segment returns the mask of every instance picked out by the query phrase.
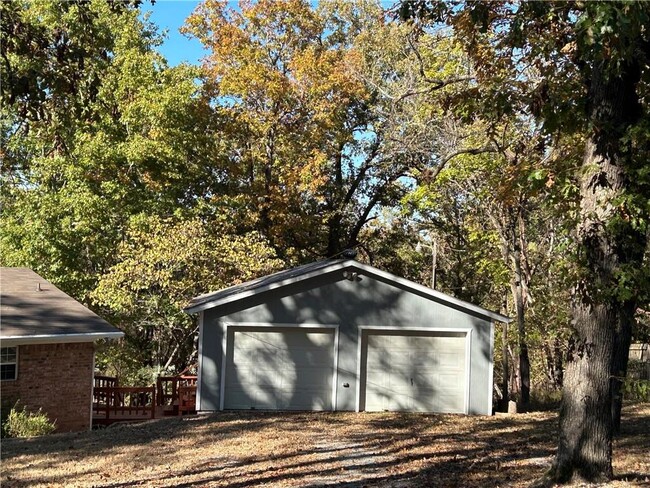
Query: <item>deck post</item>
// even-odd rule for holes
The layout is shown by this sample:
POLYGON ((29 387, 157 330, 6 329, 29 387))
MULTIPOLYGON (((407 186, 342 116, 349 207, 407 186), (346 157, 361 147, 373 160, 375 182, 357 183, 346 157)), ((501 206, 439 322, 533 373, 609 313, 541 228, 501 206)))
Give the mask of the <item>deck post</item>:
POLYGON ((155 420, 156 404, 156 389, 155 384, 152 389, 151 406, 151 418, 155 420))

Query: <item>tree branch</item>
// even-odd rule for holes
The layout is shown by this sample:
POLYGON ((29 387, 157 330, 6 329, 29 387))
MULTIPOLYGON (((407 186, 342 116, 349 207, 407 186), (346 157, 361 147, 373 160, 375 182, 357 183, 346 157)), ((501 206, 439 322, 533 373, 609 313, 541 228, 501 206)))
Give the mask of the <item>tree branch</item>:
POLYGON ((438 164, 434 172, 428 179, 432 182, 434 181, 450 161, 456 157, 466 154, 471 155, 476 155, 486 153, 494 153, 498 150, 491 146, 485 146, 481 148, 475 148, 458 150, 451 153, 442 159, 438 164))

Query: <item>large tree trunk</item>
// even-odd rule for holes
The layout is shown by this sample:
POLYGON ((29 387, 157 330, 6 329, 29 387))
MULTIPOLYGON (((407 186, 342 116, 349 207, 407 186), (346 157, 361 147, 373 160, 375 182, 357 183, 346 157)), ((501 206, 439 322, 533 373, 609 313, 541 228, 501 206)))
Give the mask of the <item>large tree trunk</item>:
POLYGON ((611 479, 613 474, 611 461, 613 425, 612 420, 613 388, 612 371, 624 376, 626 361, 619 360, 627 351, 636 298, 626 299, 619 286, 621 274, 642 266, 646 237, 644 232, 633 226, 625 216, 626 210, 620 199, 631 185, 628 174, 631 164, 632 152, 620 142, 627 129, 639 119, 640 111, 635 90, 639 75, 638 67, 631 65, 619 76, 605 77, 605 67, 602 63, 593 67, 589 98, 593 133, 586 146, 583 162, 580 217, 577 228, 577 236, 580 252, 580 279, 575 288, 572 309, 574 333, 572 349, 565 372, 562 408, 560 412, 560 440, 556 459, 549 476, 553 481, 564 482, 576 477, 591 481, 611 479))
POLYGON ((611 456, 612 442, 610 366, 612 361, 614 348, 614 333, 611 324, 617 320, 617 310, 601 305, 591 305, 584 300, 578 300, 573 309, 576 337, 565 372, 563 397, 560 415, 560 433, 559 446, 556 461, 556 480, 561 482, 568 481, 576 474, 587 480, 603 480, 612 478, 611 456))

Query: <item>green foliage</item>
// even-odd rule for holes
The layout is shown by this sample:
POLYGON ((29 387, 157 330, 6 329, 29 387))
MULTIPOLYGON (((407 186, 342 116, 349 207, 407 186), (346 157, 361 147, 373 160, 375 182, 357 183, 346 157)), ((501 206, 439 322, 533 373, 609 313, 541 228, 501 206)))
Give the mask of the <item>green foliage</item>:
POLYGON ((385 212, 382 216, 370 223, 360 234, 360 238, 363 243, 359 248, 358 260, 367 262, 371 265, 427 286, 431 286, 431 268, 432 264, 431 251, 426 249, 418 249, 418 245, 424 239, 414 224, 394 213, 385 212))
POLYGON ((28 411, 25 406, 19 411, 17 404, 11 410, 2 428, 3 434, 7 437, 25 438, 46 435, 51 433, 56 430, 55 422, 50 422, 48 416, 39 409, 37 412, 28 411))
POLYGON ((199 95, 195 81, 199 69, 185 66, 170 69, 153 49, 158 41, 149 25, 138 20, 138 11, 127 5, 114 9, 109 2, 40 2, 4 2, 1 8, 10 10, 3 19, 3 36, 15 31, 18 35, 3 43, 3 102, 0 120, 4 153, 2 178, 3 218, 0 224, 3 265, 30 267, 84 302, 101 274, 114 263, 114 249, 122 238, 131 216, 139 213, 170 214, 179 206, 192 206, 208 192, 216 191, 216 156, 207 156, 214 146, 208 134, 212 123, 210 106, 199 95))
MULTIPOLYGON (((223 1, 205 1, 185 26, 209 49, 204 67, 169 67, 155 49, 161 39, 137 9, 137 2, 39 0, 2 2, 0 144, 2 153, 0 241, 2 265, 31 267, 126 331, 126 340, 101 347, 97 367, 120 376, 124 384, 150 383, 159 372, 178 372, 195 361, 196 322, 181 310, 194 295, 233 285, 295 263, 338 254, 345 247, 358 246, 361 259, 422 284, 430 284, 432 257, 426 245, 438 242, 437 288, 492 309, 501 309, 516 280, 514 258, 519 254, 526 294, 524 331, 531 350, 535 386, 557 386, 548 361, 561 365, 566 349, 571 285, 586 268, 580 268, 574 230, 578 224, 582 149, 595 123, 600 134, 614 129, 598 117, 589 119, 587 95, 594 65, 608 60, 608 78, 623 72, 629 56, 646 56, 635 38, 647 39, 648 8, 639 2, 487 2, 402 2, 400 14, 420 21, 412 24, 391 22, 377 2, 322 1, 317 7, 300 0, 246 2, 238 9, 223 1)), ((644 63, 638 86, 645 118, 620 133, 620 151, 629 174, 628 190, 610 201, 614 216, 602 225, 612 235, 647 232, 649 217, 648 99, 650 75, 644 63)), ((619 300, 648 301, 650 282, 649 266, 619 266, 604 288, 619 300)), ((518 334, 509 334, 510 355, 517 356, 518 334)), ((623 254, 639 252, 629 246, 623 239, 623 254)), ((515 315, 511 297, 505 313, 515 315)), ((648 332, 638 325, 635 335, 648 332)))
POLYGON ((210 290, 216 290, 270 273, 282 266, 266 242, 256 233, 236 235, 232 226, 219 221, 207 222, 194 218, 162 218, 155 216, 138 215, 132 218, 124 240, 117 248, 116 263, 101 276, 98 285, 91 295, 93 301, 111 321, 125 332, 127 354, 109 347, 107 354, 120 361, 112 367, 122 370, 120 375, 132 376, 140 374, 139 367, 153 368, 156 373, 171 371, 179 372, 196 360, 195 338, 197 333, 196 318, 183 312, 183 308, 191 298, 210 290))
POLYGON ((628 401, 650 402, 650 380, 633 379, 627 378, 624 382, 622 390, 624 399, 628 401))

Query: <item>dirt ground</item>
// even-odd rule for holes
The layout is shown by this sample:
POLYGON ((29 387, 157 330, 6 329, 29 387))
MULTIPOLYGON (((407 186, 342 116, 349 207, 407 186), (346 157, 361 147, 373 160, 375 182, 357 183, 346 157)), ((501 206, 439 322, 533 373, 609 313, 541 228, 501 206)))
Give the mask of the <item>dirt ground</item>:
MULTIPOLYGON (((420 487, 523 487, 543 474, 550 464, 556 445, 557 413, 534 413, 509 416, 477 417, 441 415, 380 413, 278 413, 246 412, 164 419, 138 424, 113 426, 103 430, 72 434, 58 434, 40 438, 3 440, 1 448, 1 487, 90 486, 112 488, 132 486, 172 487, 318 487, 322 486, 411 488, 420 487)), ((623 430, 614 447, 614 465, 616 480, 606 487, 650 486, 650 404, 626 406, 624 411, 623 430)))

